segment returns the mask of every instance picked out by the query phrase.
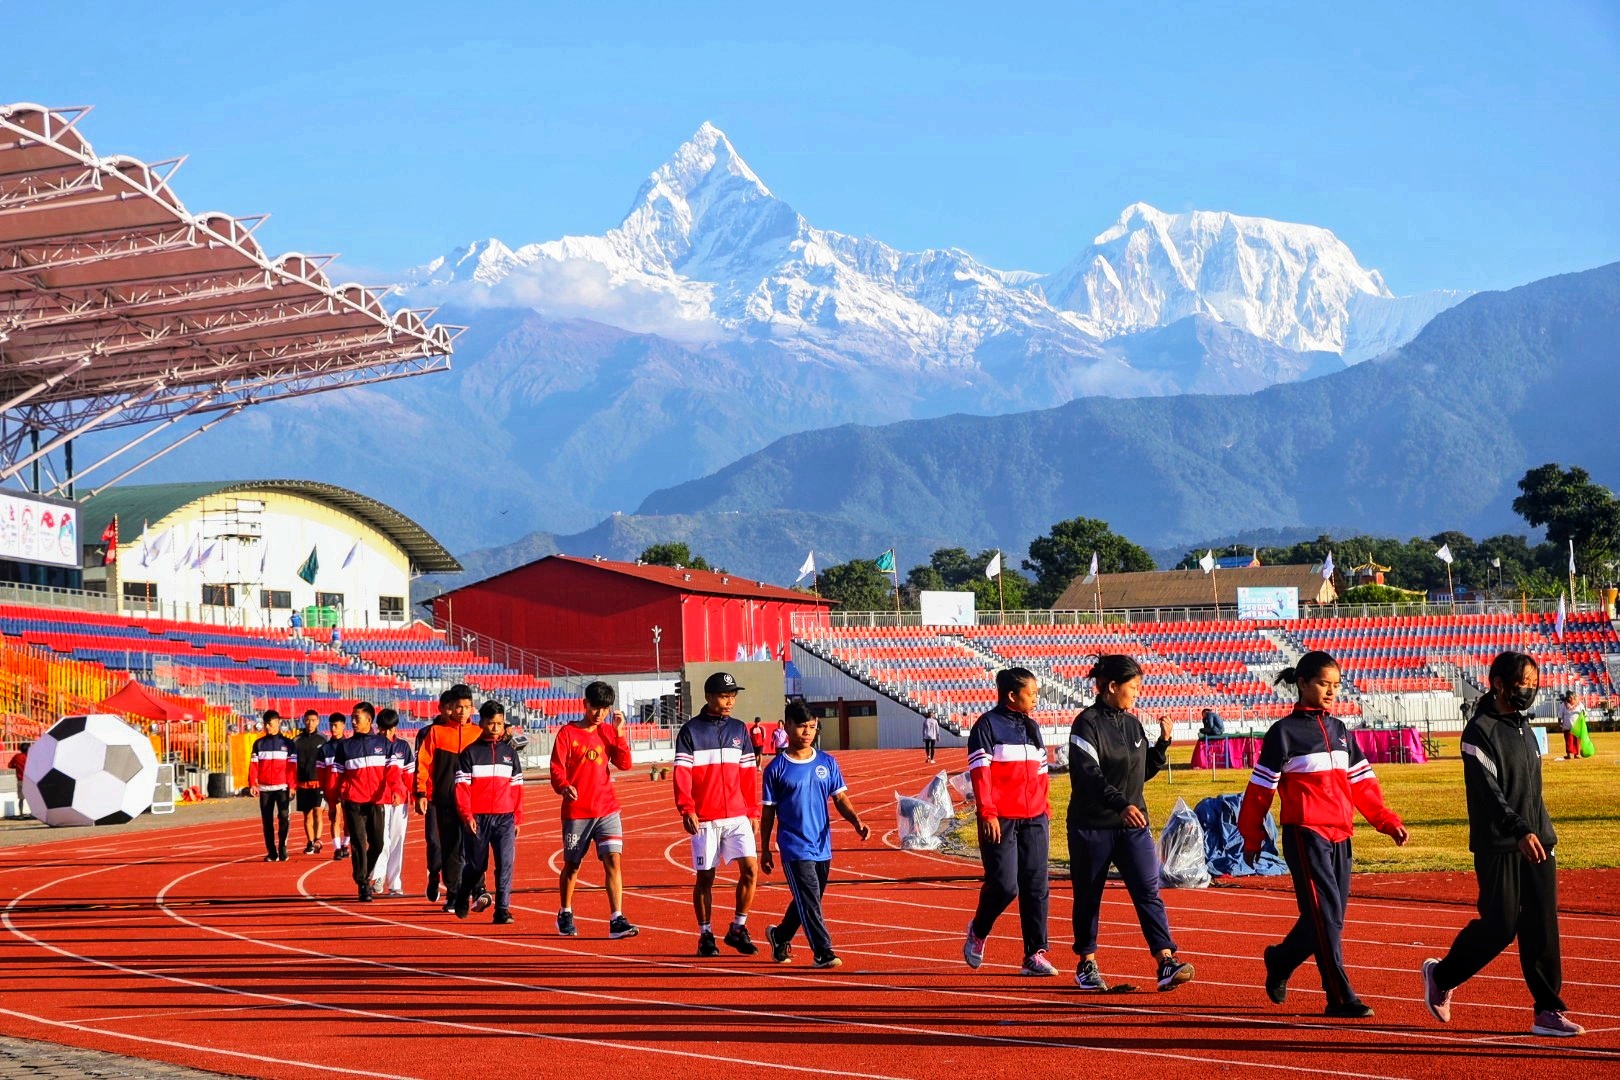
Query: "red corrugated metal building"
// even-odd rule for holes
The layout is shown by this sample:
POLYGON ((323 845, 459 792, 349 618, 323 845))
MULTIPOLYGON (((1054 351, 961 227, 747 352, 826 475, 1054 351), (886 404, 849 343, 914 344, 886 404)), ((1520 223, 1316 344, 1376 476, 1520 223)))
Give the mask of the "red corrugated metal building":
POLYGON ((794 616, 823 621, 832 601, 723 573, 555 555, 444 594, 433 600, 434 623, 483 634, 579 671, 597 674, 676 670, 684 662, 724 662, 736 659, 739 646, 753 659, 764 649, 771 659, 786 660, 794 616), (653 627, 660 627, 660 641, 655 649, 653 627))

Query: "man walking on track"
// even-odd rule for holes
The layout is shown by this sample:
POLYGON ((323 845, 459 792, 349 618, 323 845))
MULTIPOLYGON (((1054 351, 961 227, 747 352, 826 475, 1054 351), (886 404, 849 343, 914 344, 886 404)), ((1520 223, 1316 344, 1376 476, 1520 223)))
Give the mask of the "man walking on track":
POLYGON ((248 778, 250 793, 259 798, 264 840, 267 852, 265 862, 287 861, 286 843, 289 825, 290 788, 296 773, 296 749, 292 741, 281 734, 281 717, 274 709, 263 713, 264 734, 252 743, 249 763, 248 778), (273 830, 273 818, 279 823, 279 831, 273 830))
POLYGON ((341 713, 332 713, 328 720, 328 736, 317 755, 316 773, 333 839, 333 860, 338 861, 348 857, 348 838, 344 826, 341 801, 341 776, 334 767, 338 747, 346 737, 347 717, 341 713))
POLYGON ((704 682, 705 708, 683 725, 676 738, 673 771, 675 803, 691 842, 693 866, 697 876, 692 896, 699 932, 697 955, 706 957, 719 955, 711 925, 713 880, 720 862, 736 862, 738 876, 735 914, 723 941, 746 956, 759 952, 745 927, 757 881, 759 790, 751 740, 746 725, 730 715, 741 687, 729 672, 715 672, 704 682))
POLYGON ((1047 756, 1042 736, 1031 715, 1038 701, 1038 683, 1032 671, 1015 667, 996 673, 998 704, 976 721, 970 733, 968 766, 977 808, 980 854, 985 872, 977 907, 966 933, 962 954, 969 967, 977 969, 983 961, 986 941, 996 920, 1014 899, 1018 900, 1024 959, 1021 975, 1054 976, 1057 970, 1047 956, 1050 820, 1047 756))
POLYGON ((501 703, 487 700, 480 709, 480 738, 458 755, 454 783, 454 798, 464 843, 464 864, 458 889, 453 896, 453 912, 460 920, 468 917, 473 891, 478 890, 492 852, 496 866, 495 924, 510 924, 515 921, 510 911, 516 839, 521 824, 523 769, 517 750, 506 739, 506 716, 501 703))
POLYGON ((427 898, 437 900, 442 882, 445 898, 444 911, 453 912, 455 895, 460 887, 463 868, 463 823, 456 808, 455 775, 458 755, 481 737, 480 726, 468 721, 473 712, 471 688, 457 683, 440 695, 440 713, 431 726, 424 728, 418 745, 414 788, 416 813, 429 816, 428 879, 427 898))
POLYGON ((611 685, 596 680, 585 687, 583 717, 561 728, 556 735, 550 762, 550 778, 553 789, 562 796, 563 867, 559 875, 560 904, 556 922, 559 935, 576 936, 572 903, 580 867, 593 842, 603 866, 605 887, 610 905, 609 938, 617 939, 635 936, 639 931, 622 913, 622 881, 620 859, 623 846, 622 819, 610 769, 628 770, 633 764, 622 711, 613 710, 617 695, 611 685), (611 713, 612 724, 603 723, 611 713))
POLYGON ((377 727, 389 742, 388 783, 383 802, 383 849, 372 879, 372 893, 403 897, 402 864, 409 812, 410 791, 414 780, 415 757, 411 744, 397 735, 399 719, 395 709, 385 708, 378 712, 377 727))
POLYGON ((760 717, 756 716, 749 729, 750 739, 755 755, 757 769, 763 769, 765 762, 765 756, 766 732, 760 717))
POLYGON ((390 785, 398 782, 388 777, 390 766, 398 769, 398 760, 391 757, 389 739, 373 730, 374 709, 368 702, 358 702, 353 709, 354 734, 339 744, 333 767, 341 776, 341 793, 345 824, 352 847, 352 876, 357 888, 359 902, 369 902, 373 899, 372 880, 383 848, 383 802, 390 785))
POLYGON ((296 778, 296 809, 302 816, 306 839, 305 854, 319 853, 321 849, 323 797, 317 767, 321 749, 327 739, 319 733, 320 713, 312 708, 304 713, 302 719, 303 731, 293 739, 297 755, 296 778))

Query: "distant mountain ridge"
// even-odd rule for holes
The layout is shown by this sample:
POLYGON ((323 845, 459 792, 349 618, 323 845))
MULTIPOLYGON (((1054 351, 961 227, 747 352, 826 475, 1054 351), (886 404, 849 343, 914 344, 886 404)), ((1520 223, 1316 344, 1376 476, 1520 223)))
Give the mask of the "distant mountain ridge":
POLYGON ((213 439, 187 444, 146 470, 147 480, 305 476, 353 487, 399 507, 460 553, 506 543, 537 531, 578 536, 657 491, 709 474, 792 433, 838 425, 1049 408, 1079 397, 1241 393, 1341 370, 1357 350, 1404 342, 1447 297, 1399 300, 1326 230, 1224 214, 1167 215, 1137 203, 1059 274, 996 269, 955 248, 908 252, 813 225, 767 186, 716 127, 706 124, 643 182, 622 221, 603 233, 512 247, 493 239, 469 245, 408 274, 404 302, 440 305, 440 320, 466 324, 449 374, 291 401, 233 421, 229 454, 213 439))

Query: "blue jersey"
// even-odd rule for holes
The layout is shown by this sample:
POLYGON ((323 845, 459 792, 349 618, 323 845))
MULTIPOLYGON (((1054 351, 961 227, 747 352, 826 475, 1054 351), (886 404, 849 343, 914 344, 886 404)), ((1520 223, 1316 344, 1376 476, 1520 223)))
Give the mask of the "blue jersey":
POLYGON ((761 803, 774 807, 777 820, 777 842, 783 861, 824 861, 832 859, 831 836, 828 802, 846 787, 839 765, 830 755, 817 750, 813 757, 805 761, 795 761, 786 754, 778 754, 763 773, 761 803))

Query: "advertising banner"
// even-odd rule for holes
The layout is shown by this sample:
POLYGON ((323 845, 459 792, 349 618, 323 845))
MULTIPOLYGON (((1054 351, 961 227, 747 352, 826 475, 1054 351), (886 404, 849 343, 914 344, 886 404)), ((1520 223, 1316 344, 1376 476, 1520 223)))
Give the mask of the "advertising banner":
POLYGON ((1299 618, 1299 596, 1297 587, 1239 587, 1237 591, 1238 618, 1257 620, 1294 620, 1299 618))
POLYGON ((80 563, 80 548, 77 507, 16 494, 0 493, 0 558, 65 567, 78 567, 80 563))
POLYGON ((923 591, 920 595, 920 617, 922 625, 941 626, 976 626, 975 594, 970 592, 923 591))

